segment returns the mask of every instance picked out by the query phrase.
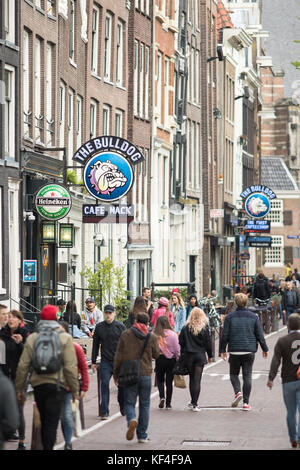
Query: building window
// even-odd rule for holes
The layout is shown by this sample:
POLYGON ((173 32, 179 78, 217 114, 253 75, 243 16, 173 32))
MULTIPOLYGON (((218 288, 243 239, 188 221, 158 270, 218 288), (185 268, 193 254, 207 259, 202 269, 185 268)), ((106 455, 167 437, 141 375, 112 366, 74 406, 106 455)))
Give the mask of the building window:
POLYGON ((82 116, 83 104, 82 106, 83 100, 81 96, 80 98, 79 94, 76 99, 76 145, 77 149, 81 146, 82 142, 82 116))
POLYGON ((46 146, 53 146, 54 130, 54 124, 52 96, 53 82, 53 55, 54 57, 53 50, 53 46, 49 43, 47 44, 46 59, 46 100, 47 104, 46 113, 46 120, 47 124, 46 135, 46 146))
POLYGON ((110 135, 110 106, 106 105, 103 106, 103 110, 102 119, 103 117, 102 123, 103 135, 110 135))
POLYGON ((149 117, 149 97, 150 93, 149 86, 149 80, 150 54, 150 50, 148 46, 145 46, 145 95, 144 112, 144 116, 147 120, 149 117))
POLYGON ((65 146, 65 133, 64 135, 65 129, 65 119, 66 99, 66 87, 64 83, 60 81, 60 110, 59 117, 60 115, 59 122, 59 136, 60 146, 63 147, 65 146))
POLYGON ((283 225, 283 202, 284 201, 275 199, 271 201, 270 211, 267 218, 271 221, 272 225, 276 224, 277 226, 279 225, 283 225))
POLYGON ((165 58, 164 77, 164 125, 166 126, 168 125, 169 107, 169 69, 170 63, 168 58, 165 58))
POLYGON ((30 76, 31 78, 31 67, 30 52, 31 48, 30 46, 31 36, 28 31, 24 30, 23 41, 23 100, 24 128, 23 133, 25 138, 32 138, 32 108, 31 103, 32 89, 30 85, 31 83, 30 76))
POLYGON ((121 86, 123 85, 123 72, 124 50, 124 24, 120 21, 119 20, 117 27, 117 41, 116 62, 116 83, 121 86))
POLYGON ((162 61, 162 57, 160 53, 158 51, 157 56, 157 81, 156 79, 157 86, 157 90, 156 105, 158 109, 158 114, 159 114, 158 118, 158 122, 161 123, 161 100, 162 80, 161 73, 162 61))
POLYGON ((15 0, 5 0, 4 7, 4 24, 5 40, 6 40, 12 43, 15 43, 15 0))
POLYGON ((123 111, 118 109, 115 113, 115 135, 119 137, 122 137, 123 135, 123 119, 124 113, 123 111))
POLYGON ((104 78, 108 80, 111 80, 111 61, 112 39, 112 17, 111 13, 106 15, 105 24, 105 34, 104 55, 104 78))
POLYGON ((75 9, 76 5, 75 0, 70 0, 70 10, 69 31, 69 57, 72 62, 75 62, 75 29, 76 25, 75 21, 75 9))
POLYGON ((70 89, 69 88, 68 95, 68 150, 69 162, 72 162, 72 159, 74 151, 74 91, 70 89))
POLYGON ((43 142, 44 120, 42 103, 43 89, 42 73, 43 63, 42 57, 43 45, 43 41, 36 37, 35 48, 35 80, 34 84, 35 88, 35 140, 38 144, 43 142))
POLYGON ((92 22, 92 32, 91 53, 91 71, 97 75, 98 75, 98 51, 100 50, 99 45, 99 26, 100 10, 98 6, 94 5, 93 9, 92 22))
POLYGON ((7 65, 6 64, 4 72, 5 94, 5 120, 4 124, 5 134, 5 155, 14 158, 15 148, 15 68, 7 65))
POLYGON ((140 117, 144 117, 144 45, 142 42, 140 45, 139 67, 139 115, 140 117))
POLYGON ((266 248, 264 251, 264 264, 269 266, 272 265, 283 265, 284 259, 284 237, 282 236, 273 236, 271 237, 272 241, 272 245, 270 248, 266 248))
POLYGON ((94 100, 91 99, 90 110, 90 138, 92 138, 96 137, 97 128, 96 124, 97 120, 97 115, 98 103, 94 100))
POLYGON ((134 115, 137 116, 138 112, 138 54, 139 46, 138 41, 135 41, 134 52, 134 115))

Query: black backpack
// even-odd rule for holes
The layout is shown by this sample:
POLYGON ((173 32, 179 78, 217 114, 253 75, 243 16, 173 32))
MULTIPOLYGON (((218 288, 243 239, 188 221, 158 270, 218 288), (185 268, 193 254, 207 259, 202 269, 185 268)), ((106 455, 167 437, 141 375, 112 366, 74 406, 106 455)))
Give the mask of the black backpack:
POLYGON ((32 363, 32 366, 35 372, 39 374, 52 374, 61 370, 62 364, 61 344, 59 336, 60 331, 58 331, 50 325, 46 325, 42 324, 44 325, 39 326, 38 333, 34 345, 34 351, 32 363))

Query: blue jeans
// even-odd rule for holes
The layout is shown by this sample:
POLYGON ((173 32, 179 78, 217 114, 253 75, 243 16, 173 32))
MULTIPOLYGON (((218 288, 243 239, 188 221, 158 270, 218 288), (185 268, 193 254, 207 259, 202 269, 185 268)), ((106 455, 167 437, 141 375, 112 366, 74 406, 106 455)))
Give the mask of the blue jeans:
MULTIPOLYGON (((109 415, 109 408, 110 392, 109 385, 111 378, 113 374, 113 362, 101 360, 100 365, 100 373, 101 403, 100 401, 101 415, 109 415)), ((118 400, 121 410, 124 406, 124 392, 122 387, 118 387, 118 400)))
POLYGON ((289 436, 291 441, 298 441, 300 444, 300 380, 297 381, 289 382, 282 384, 283 396, 287 412, 286 418, 287 422, 289 436), (298 411, 298 437, 297 434, 297 409, 298 411))
POLYGON ((139 398, 139 413, 137 431, 137 439, 147 439, 147 431, 149 422, 150 400, 152 382, 151 380, 151 376, 141 376, 138 384, 133 386, 124 388, 124 407, 127 421, 128 425, 132 419, 136 419, 136 414, 135 407, 138 396, 139 398))
POLYGON ((61 425, 62 431, 65 441, 66 444, 71 444, 71 441, 73 433, 73 422, 72 411, 71 407, 72 393, 68 392, 65 396, 60 418, 61 420, 61 425))
POLYGON ((295 312, 296 312, 297 308, 298 307, 288 306, 286 308, 286 320, 288 320, 289 315, 295 312))

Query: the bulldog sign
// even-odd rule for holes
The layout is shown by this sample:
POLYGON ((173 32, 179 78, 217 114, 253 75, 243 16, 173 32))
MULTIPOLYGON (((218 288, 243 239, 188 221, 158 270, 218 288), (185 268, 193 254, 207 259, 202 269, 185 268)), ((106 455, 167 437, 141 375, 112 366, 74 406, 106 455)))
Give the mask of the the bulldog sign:
POLYGON ((80 147, 73 156, 73 160, 84 165, 83 179, 85 187, 93 197, 100 201, 109 203, 119 200, 128 193, 132 186, 134 181, 134 174, 132 166, 142 162, 144 158, 139 149, 134 145, 128 141, 119 137, 107 136, 102 136, 93 139, 87 142, 80 147))

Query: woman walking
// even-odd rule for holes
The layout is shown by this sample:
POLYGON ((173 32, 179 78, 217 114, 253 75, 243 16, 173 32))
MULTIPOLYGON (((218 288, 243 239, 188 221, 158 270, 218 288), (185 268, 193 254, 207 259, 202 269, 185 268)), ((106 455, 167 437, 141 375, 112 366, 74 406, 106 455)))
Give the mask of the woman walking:
POLYGON ((161 297, 158 302, 158 308, 156 308, 153 312, 152 318, 151 321, 151 325, 155 328, 157 320, 160 316, 164 315, 168 317, 171 327, 174 327, 174 318, 172 312, 170 311, 168 298, 162 297, 161 297))
POLYGON ((174 292, 171 297, 171 305, 170 309, 174 317, 175 323, 174 327, 174 331, 179 334, 184 324, 186 319, 185 308, 184 303, 180 294, 176 292, 174 292))
POLYGON ((197 296, 195 294, 191 294, 189 297, 187 306, 186 307, 186 315, 185 319, 188 320, 188 318, 191 312, 194 307, 199 307, 198 300, 197 301, 197 296))
POLYGON ((200 394, 202 374, 204 366, 207 362, 211 362, 212 354, 212 348, 210 334, 208 326, 208 319, 203 311, 198 307, 194 307, 191 312, 190 315, 179 336, 179 342, 181 347, 181 351, 184 356, 184 360, 189 372, 189 387, 191 398, 191 403, 187 406, 194 411, 199 411, 198 400, 200 394))
POLYGON ((136 322, 137 314, 140 313, 144 313, 148 314, 147 304, 145 298, 142 296, 137 296, 131 309, 129 313, 127 324, 127 328, 129 328, 133 326, 136 322))
MULTIPOLYGON (((15 384, 16 373, 17 367, 23 350, 24 344, 29 333, 24 324, 24 318, 22 312, 15 310, 10 310, 8 318, 8 323, 0 330, 0 340, 3 340, 5 344, 6 358, 6 363, 0 366, 4 374, 15 384)), ((19 412, 19 418, 18 437, 19 441, 18 450, 26 450, 25 439, 25 423, 23 409, 24 404, 18 404, 19 412)))
POLYGON ((173 331, 167 316, 163 315, 158 318, 155 326, 154 333, 157 337, 159 347, 161 352, 160 356, 156 359, 156 368, 155 368, 160 400, 159 404, 159 408, 163 408, 166 403, 166 409, 172 409, 171 402, 173 390, 173 370, 176 360, 178 360, 180 355, 180 347, 177 334, 173 331), (165 384, 166 386, 166 395, 165 392, 165 384))

